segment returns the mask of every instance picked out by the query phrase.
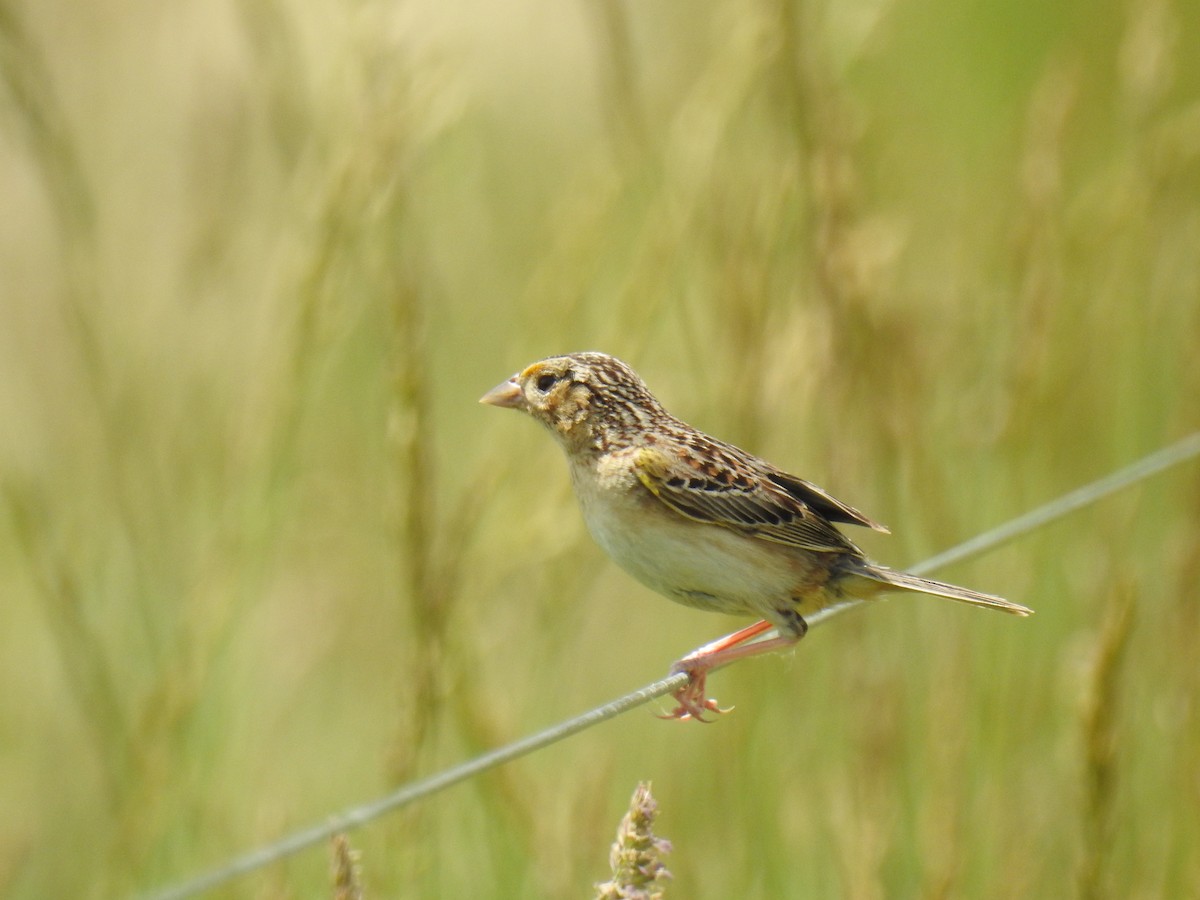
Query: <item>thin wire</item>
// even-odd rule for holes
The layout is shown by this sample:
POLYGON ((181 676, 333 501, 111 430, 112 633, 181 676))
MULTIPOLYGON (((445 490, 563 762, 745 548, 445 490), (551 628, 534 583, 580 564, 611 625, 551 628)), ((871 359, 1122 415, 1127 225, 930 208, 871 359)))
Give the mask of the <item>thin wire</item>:
POLYGON ((1075 490, 1061 497, 934 556, 911 569, 914 574, 921 574, 979 554, 996 547, 1098 501, 1125 488, 1200 455, 1200 432, 1196 432, 1119 470, 1075 490))
MULTIPOLYGON (((183 900, 214 888, 244 874, 270 864, 438 792, 471 777, 552 744, 682 688, 689 677, 684 673, 676 673, 561 723, 420 780, 414 781, 379 799, 344 811, 323 824, 312 826, 236 858, 204 874, 148 896, 145 900, 183 900)), ((917 574, 970 558, 1039 528, 1139 482, 1200 455, 1200 431, 1189 436, 1130 465, 947 550, 909 569, 917 574)), ((863 602, 854 601, 805 617, 810 629, 863 602)))

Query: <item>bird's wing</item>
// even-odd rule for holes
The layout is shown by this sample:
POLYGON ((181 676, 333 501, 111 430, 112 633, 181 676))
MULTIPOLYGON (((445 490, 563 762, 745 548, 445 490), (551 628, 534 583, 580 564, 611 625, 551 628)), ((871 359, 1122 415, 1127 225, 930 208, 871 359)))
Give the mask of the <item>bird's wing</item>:
POLYGON ((767 540, 819 552, 859 552, 852 542, 837 530, 830 519, 884 529, 856 510, 841 503, 817 487, 779 471, 725 444, 706 441, 702 451, 676 456, 656 447, 642 447, 634 456, 634 467, 639 481, 660 501, 688 519, 729 528, 767 540))
POLYGON ((772 468, 766 475, 767 479, 785 491, 795 499, 801 501, 831 521, 858 525, 886 534, 891 532, 886 526, 871 519, 861 512, 837 499, 820 487, 802 479, 772 468))

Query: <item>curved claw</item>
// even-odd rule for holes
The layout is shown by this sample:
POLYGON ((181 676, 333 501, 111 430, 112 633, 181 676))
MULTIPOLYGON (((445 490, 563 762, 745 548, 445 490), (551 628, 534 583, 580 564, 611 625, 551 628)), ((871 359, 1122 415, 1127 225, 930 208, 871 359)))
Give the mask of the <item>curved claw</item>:
POLYGON ((683 700, 677 694, 676 699, 680 702, 679 706, 669 714, 657 715, 659 719, 685 721, 690 719, 701 723, 710 724, 716 720, 704 717, 703 712, 711 712, 722 715, 732 711, 736 707, 720 707, 714 698, 705 699, 701 706, 690 700, 685 705, 683 700))
POLYGON ((714 720, 706 717, 705 713, 715 713, 719 715, 732 711, 733 707, 721 708, 715 699, 707 697, 705 687, 708 667, 696 664, 694 660, 685 660, 678 661, 672 668, 672 672, 682 672, 688 674, 689 682, 673 695, 679 705, 670 714, 659 716, 659 718, 682 720, 692 719, 699 722, 709 723, 714 720))

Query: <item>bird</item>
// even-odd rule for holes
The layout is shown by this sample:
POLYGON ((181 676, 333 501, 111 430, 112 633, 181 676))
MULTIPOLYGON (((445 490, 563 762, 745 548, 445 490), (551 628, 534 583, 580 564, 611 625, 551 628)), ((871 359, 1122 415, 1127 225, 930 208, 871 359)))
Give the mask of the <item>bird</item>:
POLYGON ((853 524, 888 534, 889 529, 815 485, 737 447, 702 432, 670 414, 629 365, 603 352, 577 352, 533 362, 482 396, 480 403, 524 412, 548 429, 566 454, 572 485, 589 532, 610 557, 639 582, 672 600, 695 609, 758 617, 760 621, 681 658, 671 670, 688 674, 688 681, 674 694, 678 707, 666 718, 708 720, 705 713, 725 711, 706 692, 706 674, 734 660, 792 646, 807 633, 806 617, 828 608, 894 591, 932 595, 1023 617, 1033 610, 997 596, 889 568, 871 561, 837 526, 853 524), (774 627, 776 636, 753 641, 774 627))

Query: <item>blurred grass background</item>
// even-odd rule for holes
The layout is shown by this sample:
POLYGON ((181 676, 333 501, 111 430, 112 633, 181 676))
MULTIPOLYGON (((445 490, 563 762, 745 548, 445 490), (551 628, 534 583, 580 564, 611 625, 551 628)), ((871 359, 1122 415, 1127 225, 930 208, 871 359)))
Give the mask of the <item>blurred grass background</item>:
MULTIPOLYGON (((1107 0, 1026 6, 993 0, 484 3, 262 0, 94 3, 0 0, 0 680, 0 894, 13 898, 118 896, 172 882, 287 831, 656 678, 682 653, 739 623, 671 606, 620 573, 586 537, 553 443, 530 422, 475 405, 480 393, 536 357, 600 348, 629 360, 674 413, 817 482, 893 527, 893 538, 855 534, 881 562, 909 564, 1196 429, 1200 376, 1200 6, 1180 0, 1107 0)), ((710 727, 670 724, 639 711, 355 834, 370 897, 587 897, 634 783, 652 779, 678 897, 1175 897, 1200 895, 1200 666, 1200 473, 1193 464, 944 576, 1036 607, 1026 622, 917 599, 886 604, 817 630, 792 657, 753 661, 716 675, 711 690, 738 711, 710 727)), ((219 897, 324 896, 329 861, 315 851, 236 882, 219 897)))

